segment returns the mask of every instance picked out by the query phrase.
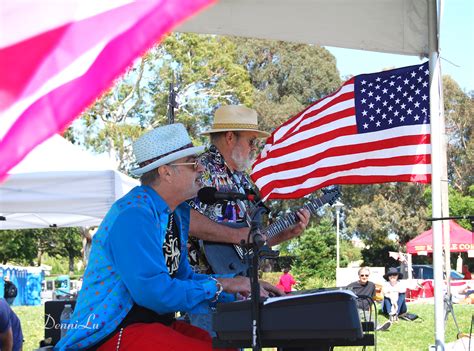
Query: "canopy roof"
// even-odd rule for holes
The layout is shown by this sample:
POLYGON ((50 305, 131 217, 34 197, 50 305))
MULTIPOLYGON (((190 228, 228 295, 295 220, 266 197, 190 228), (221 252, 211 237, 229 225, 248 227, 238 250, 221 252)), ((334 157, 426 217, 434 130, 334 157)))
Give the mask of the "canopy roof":
MULTIPOLYGON (((473 233, 465 229, 454 221, 450 219, 450 241, 451 245, 450 252, 466 252, 470 250, 474 250, 474 242, 473 233)), ((417 254, 433 253, 433 238, 432 229, 429 229, 408 242, 406 245, 408 253, 417 254)))
POLYGON ((355 49, 410 55, 427 56, 429 52, 428 39, 429 31, 428 16, 428 1, 423 0, 274 0, 221 0, 183 23, 176 31, 238 36, 265 39, 271 39, 355 49))
POLYGON ((139 182, 117 171, 110 160, 101 156, 94 156, 84 151, 58 135, 54 136, 35 148, 21 163, 11 170, 10 175, 6 181, 0 185, 0 229, 13 229, 49 227, 94 226, 99 224, 114 201, 120 197, 139 182))

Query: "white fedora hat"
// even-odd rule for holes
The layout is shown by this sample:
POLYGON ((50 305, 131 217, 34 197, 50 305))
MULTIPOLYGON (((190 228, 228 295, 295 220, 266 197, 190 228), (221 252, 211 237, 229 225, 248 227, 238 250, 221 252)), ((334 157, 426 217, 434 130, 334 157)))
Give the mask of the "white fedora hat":
POLYGON ((201 133, 201 135, 207 135, 213 133, 232 131, 252 131, 257 132, 259 137, 268 137, 270 134, 264 131, 258 130, 258 119, 257 112, 254 110, 241 105, 226 105, 218 108, 215 112, 213 125, 210 129, 201 133))
POLYGON ((183 124, 178 123, 176 124, 166 125, 155 129, 144 134, 133 143, 133 152, 139 167, 130 171, 133 175, 138 176, 181 158, 201 153, 204 149, 204 146, 195 147, 192 142, 183 124))

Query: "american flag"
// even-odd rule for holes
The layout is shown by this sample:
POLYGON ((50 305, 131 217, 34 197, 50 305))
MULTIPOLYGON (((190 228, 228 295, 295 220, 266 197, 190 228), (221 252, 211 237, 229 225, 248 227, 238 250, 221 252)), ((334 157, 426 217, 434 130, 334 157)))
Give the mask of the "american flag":
POLYGON ((273 132, 253 166, 251 177, 261 191, 263 197, 270 199, 282 199, 299 198, 325 186, 336 184, 362 184, 392 182, 416 182, 427 183, 431 181, 431 162, 429 100, 429 68, 427 62, 423 64, 371 74, 358 75, 344 83, 338 91, 316 102, 286 122, 273 132))

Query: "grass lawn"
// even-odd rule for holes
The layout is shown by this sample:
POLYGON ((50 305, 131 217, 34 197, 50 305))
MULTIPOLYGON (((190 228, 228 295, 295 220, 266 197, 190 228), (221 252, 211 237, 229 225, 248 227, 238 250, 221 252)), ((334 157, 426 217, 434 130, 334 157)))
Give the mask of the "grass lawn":
MULTIPOLYGON (((378 332, 378 345, 377 350, 384 351, 389 351, 393 350, 402 351, 407 351, 428 350, 428 347, 434 343, 434 309, 433 305, 425 304, 408 304, 409 312, 414 313, 421 317, 417 320, 410 322, 401 320, 397 323, 393 324, 389 330, 378 332)), ((23 306, 13 308, 15 312, 21 320, 25 342, 23 350, 30 351, 38 347, 39 341, 43 339, 44 335, 44 306, 23 306)), ((454 305, 454 313, 462 333, 469 333, 471 320, 474 313, 474 305, 454 305)), ((456 340, 457 331, 452 316, 449 315, 446 327, 446 342, 450 342, 456 340)), ((361 350, 362 348, 356 348, 342 347, 335 350, 344 351, 361 350)), ((378 323, 382 323, 387 320, 380 314, 378 317, 378 323)), ((370 346, 369 350, 374 348, 370 346)))

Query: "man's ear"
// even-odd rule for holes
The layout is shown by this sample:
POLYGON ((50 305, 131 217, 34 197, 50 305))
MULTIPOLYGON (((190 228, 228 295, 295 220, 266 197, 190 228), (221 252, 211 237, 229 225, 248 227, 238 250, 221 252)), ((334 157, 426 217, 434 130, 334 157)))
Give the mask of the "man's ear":
POLYGON ((171 167, 167 165, 162 165, 164 166, 161 166, 156 170, 159 174, 160 179, 161 179, 169 183, 171 180, 172 176, 171 171, 171 167))
POLYGON ((225 131, 225 136, 226 144, 231 144, 235 141, 237 137, 235 133, 231 131, 227 131, 226 133, 225 131))

